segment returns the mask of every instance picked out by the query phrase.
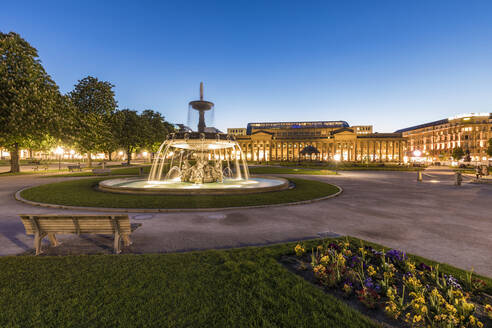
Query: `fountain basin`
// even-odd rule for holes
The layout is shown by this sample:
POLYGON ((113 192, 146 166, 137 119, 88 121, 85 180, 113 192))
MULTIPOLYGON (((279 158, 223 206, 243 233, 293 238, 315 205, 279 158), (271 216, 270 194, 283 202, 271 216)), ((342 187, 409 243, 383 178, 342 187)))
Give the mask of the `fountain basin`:
POLYGON ((248 179, 225 179, 222 183, 216 182, 210 183, 196 184, 188 182, 182 182, 178 180, 154 181, 149 181, 145 178, 121 178, 105 180, 100 182, 98 188, 102 191, 117 193, 134 194, 167 195, 222 195, 259 193, 284 190, 289 188, 289 180, 277 177, 253 177, 248 179))

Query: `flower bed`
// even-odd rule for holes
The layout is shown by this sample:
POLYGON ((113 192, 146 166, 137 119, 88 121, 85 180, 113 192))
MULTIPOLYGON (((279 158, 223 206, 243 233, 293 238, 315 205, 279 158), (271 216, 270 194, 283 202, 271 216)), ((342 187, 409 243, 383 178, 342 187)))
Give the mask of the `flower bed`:
POLYGON ((490 296, 484 292, 485 282, 477 278, 470 271, 462 281, 440 271, 439 265, 431 266, 413 261, 403 251, 378 249, 363 244, 357 245, 347 240, 327 241, 313 249, 308 253, 305 246, 299 244, 295 247, 296 263, 295 270, 309 274, 316 283, 348 300, 357 300, 377 316, 383 313, 400 325, 415 327, 492 327, 492 309, 490 296))

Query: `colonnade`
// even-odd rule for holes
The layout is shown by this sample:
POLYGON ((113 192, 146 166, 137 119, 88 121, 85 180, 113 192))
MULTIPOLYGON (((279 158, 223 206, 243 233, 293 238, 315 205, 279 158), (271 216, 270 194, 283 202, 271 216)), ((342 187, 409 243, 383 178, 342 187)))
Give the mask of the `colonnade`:
POLYGON ((267 141, 256 141, 252 140, 239 143, 244 154, 248 160, 257 161, 291 161, 306 160, 331 161, 335 160, 353 162, 403 162, 404 154, 406 150, 406 140, 362 138, 355 141, 332 141, 328 142, 324 141, 279 141, 275 140, 267 141), (318 154, 306 155, 301 154, 302 149, 308 146, 314 146, 319 152, 318 154))

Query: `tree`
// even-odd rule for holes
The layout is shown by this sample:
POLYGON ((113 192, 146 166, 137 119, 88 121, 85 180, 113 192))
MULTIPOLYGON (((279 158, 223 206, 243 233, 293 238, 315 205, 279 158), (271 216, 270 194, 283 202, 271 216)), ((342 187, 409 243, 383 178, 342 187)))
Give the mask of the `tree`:
POLYGON ((11 159, 11 172, 20 172, 19 155, 19 149, 33 142, 40 142, 45 139, 47 134, 54 136, 60 135, 60 125, 63 115, 63 102, 58 87, 43 68, 36 49, 16 33, 12 32, 5 34, 0 32, 0 142, 9 150, 11 159))
POLYGON ((123 110, 115 112, 112 118, 112 131, 117 145, 125 149, 127 153, 127 163, 130 164, 131 158, 131 154, 138 148, 144 144, 144 134, 145 126, 143 123, 143 119, 136 111, 128 109, 123 109, 123 110))
POLYGON ((457 147, 452 150, 452 158, 457 161, 459 161, 465 154, 465 153, 461 147, 457 147))
POLYGON ((491 137, 488 141, 488 145, 489 144, 486 152, 489 157, 492 157, 492 139, 491 137))
POLYGON ((310 160, 312 160, 312 155, 314 154, 316 155, 320 153, 318 149, 315 147, 311 145, 309 145, 305 147, 299 152, 304 156, 309 154, 310 160))
POLYGON ((158 151, 158 149, 164 141, 169 133, 173 132, 174 128, 172 124, 168 123, 162 115, 158 112, 151 110, 144 110, 141 115, 143 127, 142 146, 153 154, 158 151))
POLYGON ((83 153, 87 153, 89 161, 89 166, 92 166, 91 154, 98 151, 110 151, 114 150, 114 137, 111 132, 111 126, 112 116, 118 106, 115 97, 113 89, 114 85, 106 81, 101 81, 94 77, 89 76, 78 81, 73 91, 70 92, 70 98, 75 110, 74 120, 75 122, 74 141, 78 149, 83 153))

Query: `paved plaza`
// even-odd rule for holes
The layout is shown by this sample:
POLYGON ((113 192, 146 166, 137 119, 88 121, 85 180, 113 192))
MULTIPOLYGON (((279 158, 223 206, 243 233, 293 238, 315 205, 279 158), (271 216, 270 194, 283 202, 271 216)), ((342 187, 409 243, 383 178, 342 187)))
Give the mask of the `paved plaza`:
MULTIPOLYGON (((454 187, 452 171, 443 169, 425 170, 424 182, 416 182, 416 172, 379 171, 346 171, 337 176, 302 176, 302 178, 318 180, 336 184, 343 188, 344 192, 335 198, 304 205, 270 207, 266 208, 227 210, 214 212, 130 213, 132 223, 141 224, 132 234, 134 243, 128 251, 137 253, 172 252, 202 249, 236 247, 251 245, 260 245, 318 237, 330 232, 357 237, 467 269, 474 268, 476 272, 492 277, 492 184, 469 184, 466 179, 462 187, 454 187)), ((68 178, 45 178, 23 175, 0 177, 0 256, 24 253, 32 248, 32 237, 27 236, 17 214, 60 213, 91 213, 29 206, 15 200, 13 195, 18 190, 28 186, 66 180, 68 178)), ((60 236, 60 240, 67 245, 91 245, 101 252, 111 252, 111 237, 104 238, 88 235, 81 238, 74 236, 60 236)))

